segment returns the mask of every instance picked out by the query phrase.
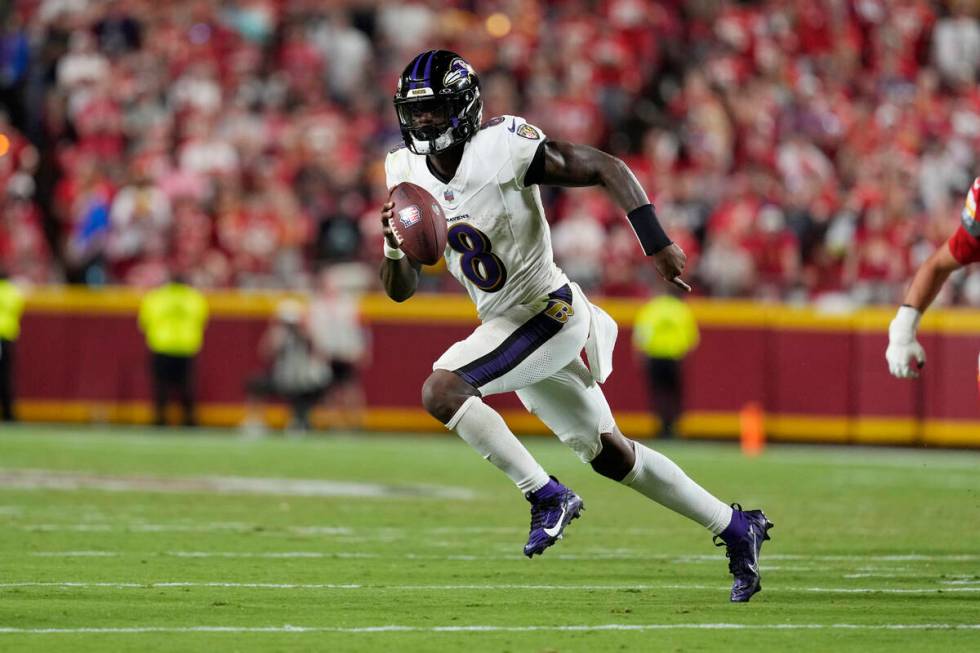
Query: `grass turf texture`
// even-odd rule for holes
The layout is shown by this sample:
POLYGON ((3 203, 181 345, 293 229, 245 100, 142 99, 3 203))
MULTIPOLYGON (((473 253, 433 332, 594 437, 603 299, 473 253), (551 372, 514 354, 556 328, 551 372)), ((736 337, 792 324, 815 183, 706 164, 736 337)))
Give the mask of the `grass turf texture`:
MULTIPOLYGON (((764 590, 748 605, 729 605, 726 560, 701 528, 592 473, 559 443, 541 437, 525 441, 546 467, 584 497, 588 511, 568 529, 566 539, 532 562, 521 556, 528 518, 527 504, 499 472, 453 437, 326 436, 303 440, 241 441, 221 432, 196 432, 3 426, 0 446, 0 650, 139 650, 524 651, 715 650, 739 645, 798 651, 855 650, 980 650, 980 457, 975 453, 842 448, 773 447, 761 458, 745 459, 730 445, 670 443, 656 446, 722 498, 765 509, 776 525, 763 553, 764 590), (151 477, 169 491, 187 485, 180 479, 218 476, 307 479, 376 484, 392 496, 291 496, 266 487, 252 494, 141 490, 139 479, 151 477), (76 479, 65 472, 85 472, 87 479, 130 481, 114 490, 85 488, 31 489, 37 479, 76 479), (136 632, 16 632, 22 630, 136 629, 136 632), (458 498, 430 492, 433 486, 458 492, 458 498), (197 627, 228 627, 225 631, 192 631, 197 627), (387 625, 405 629, 371 632, 387 625)), ((339 486, 356 494, 367 488, 339 486)))

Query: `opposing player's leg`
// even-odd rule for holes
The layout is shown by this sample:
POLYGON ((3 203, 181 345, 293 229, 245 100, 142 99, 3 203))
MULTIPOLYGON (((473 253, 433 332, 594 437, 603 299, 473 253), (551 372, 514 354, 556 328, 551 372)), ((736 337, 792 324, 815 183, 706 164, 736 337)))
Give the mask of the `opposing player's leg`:
POLYGON ((582 511, 582 501, 575 493, 547 474, 509 429, 500 414, 482 402, 482 396, 512 391, 537 382, 558 370, 581 349, 588 332, 587 314, 577 318, 572 307, 572 294, 567 285, 536 303, 518 307, 481 325, 468 338, 453 345, 434 365, 434 370, 423 386, 423 403, 429 412, 510 477, 531 504, 531 530, 524 552, 530 557, 540 553, 560 539, 565 528, 582 511))
POLYGON ((599 386, 592 381, 590 373, 582 361, 577 359, 553 376, 517 393, 527 408, 541 419, 553 432, 597 472, 632 488, 645 496, 707 528, 727 546, 731 572, 735 577, 731 597, 732 601, 746 601, 761 588, 758 567, 758 556, 771 524, 761 511, 743 511, 737 506, 729 507, 696 483, 668 458, 639 443, 626 439, 616 426, 607 402, 599 386))

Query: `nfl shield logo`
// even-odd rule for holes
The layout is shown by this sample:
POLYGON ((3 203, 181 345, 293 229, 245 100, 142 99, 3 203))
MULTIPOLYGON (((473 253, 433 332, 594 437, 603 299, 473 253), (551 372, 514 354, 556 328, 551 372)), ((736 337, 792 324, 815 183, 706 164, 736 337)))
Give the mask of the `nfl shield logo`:
POLYGON ((446 189, 444 193, 444 198, 445 200, 450 202, 454 200, 454 194, 452 190, 450 189, 446 189))
POLYGON ((420 222, 421 220, 421 213, 419 207, 415 205, 410 206, 402 209, 398 212, 399 219, 404 228, 408 228, 420 222))

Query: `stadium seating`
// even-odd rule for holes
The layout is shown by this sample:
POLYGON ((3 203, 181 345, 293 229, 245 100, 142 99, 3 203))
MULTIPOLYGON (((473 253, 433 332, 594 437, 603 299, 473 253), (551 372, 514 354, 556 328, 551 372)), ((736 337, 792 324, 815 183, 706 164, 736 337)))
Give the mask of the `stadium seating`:
MULTIPOLYGON (((34 281, 153 286, 173 264, 203 287, 309 288, 317 268, 341 261, 373 265, 381 254, 377 208, 385 194, 381 159, 399 135, 389 100, 397 73, 416 51, 442 45, 465 53, 483 75, 487 115, 524 114, 551 136, 600 146, 627 159, 654 198, 670 232, 691 256, 691 277, 704 295, 792 300, 839 297, 852 303, 892 302, 912 269, 952 231, 980 149, 978 57, 957 56, 957 47, 980 48, 980 31, 969 3, 918 0, 697 2, 626 0, 510 3, 507 16, 488 2, 389 3, 276 0, 230 3, 115 1, 14 0, 5 21, 0 130, 5 136, 0 164, 0 258, 15 276, 34 281)), ((640 295, 654 280, 617 210, 597 191, 546 192, 558 261, 584 285, 608 295, 640 295)), ((963 277, 949 286, 941 302, 980 303, 980 276, 963 277)), ((455 287, 437 268, 424 281, 430 291, 455 287)))

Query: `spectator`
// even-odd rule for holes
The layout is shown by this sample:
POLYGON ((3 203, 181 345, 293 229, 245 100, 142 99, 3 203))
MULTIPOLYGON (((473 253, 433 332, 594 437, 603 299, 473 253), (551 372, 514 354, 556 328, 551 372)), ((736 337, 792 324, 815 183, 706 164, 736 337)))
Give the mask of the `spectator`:
POLYGON ((978 23, 977 4, 974 0, 951 0, 950 5, 950 15, 939 20, 936 24, 934 38, 934 54, 937 67, 946 82, 954 86, 975 86, 980 68, 980 23, 978 23))
POLYGON ((63 178, 56 194, 56 201, 67 231, 64 247, 64 259, 69 272, 69 280, 78 281, 91 285, 102 285, 106 283, 108 272, 106 268, 105 248, 110 229, 109 213, 112 191, 112 187, 99 169, 97 161, 92 156, 80 155, 76 162, 76 176, 63 178))
POLYGON ((131 184, 122 188, 114 197, 109 214, 109 231, 106 249, 108 258, 114 267, 113 274, 118 278, 125 278, 127 272, 139 259, 150 251, 165 251, 169 242, 171 223, 171 206, 166 194, 154 184, 145 165, 137 165, 131 184))
POLYGON ((99 85, 110 78, 111 69, 109 60, 97 50, 95 39, 88 31, 73 31, 70 38, 68 51, 57 65, 57 84, 67 95, 67 105, 71 114, 78 110, 90 96, 94 94, 99 85))
MULTIPOLYGON (((50 255, 29 266, 31 279, 67 278, 82 283, 144 283, 176 258, 190 277, 210 285, 309 288, 315 267, 376 258, 377 220, 361 218, 382 201, 384 152, 399 138, 388 116, 397 63, 426 48, 454 47, 484 71, 486 118, 505 113, 524 115, 551 136, 591 143, 625 157, 664 214, 683 215, 670 231, 691 255, 688 269, 704 294, 779 297, 844 292, 858 245, 838 237, 863 225, 866 206, 893 196, 926 211, 903 219, 902 242, 927 240, 928 215, 945 204, 945 195, 973 179, 980 149, 980 96, 976 93, 980 43, 975 1, 902 2, 634 0, 448 4, 438 11, 429 3, 240 1, 228 3, 175 0, 164 3, 76 0, 16 2, 0 35, 0 94, 13 121, 0 120, 10 148, 0 156, 0 197, 17 188, 19 220, 38 215, 50 255), (185 204, 161 230, 171 247, 153 244, 116 259, 111 208, 128 172, 142 165, 172 206, 185 204), (787 238, 775 257, 757 252, 762 206, 782 213, 796 238, 796 257, 787 238), (723 224, 733 216, 749 225, 740 233, 723 224), (195 240, 189 248, 179 241, 190 225, 195 240), (487 21, 491 11, 507 13, 509 21, 487 21), (890 180, 896 165, 904 169, 902 184, 890 180), (756 273, 770 281, 753 284, 756 273)), ((644 267, 623 250, 622 217, 562 191, 543 196, 556 223, 555 255, 581 281, 618 294, 634 295, 646 283, 644 267), (590 233, 607 245, 597 269, 594 253, 579 261, 583 243, 574 231, 586 211, 590 233)), ((867 298, 898 293, 899 278, 885 274, 867 298)), ((447 286, 437 270, 428 269, 426 288, 447 286)), ((24 256, 9 271, 22 277, 24 256)))
POLYGON ((602 275, 602 256, 605 245, 605 231, 593 212, 578 207, 552 229, 552 240, 556 255, 557 262, 567 274, 588 290, 599 285, 602 275))
POLYGON ((94 32, 98 40, 101 51, 111 56, 119 56, 139 49, 141 44, 142 29, 140 23, 126 11, 125 3, 120 0, 107 0, 103 16, 94 26, 94 32))
POLYGON ((9 113, 11 122, 19 129, 26 129, 25 94, 31 57, 28 35, 16 11, 9 16, 4 15, 4 10, 0 10, 0 107, 5 107, 9 113))
POLYGON ((166 424, 166 407, 171 393, 175 391, 179 398, 183 412, 183 425, 196 426, 195 401, 195 381, 194 362, 201 348, 208 317, 207 301, 201 293, 186 283, 184 277, 174 274, 169 282, 146 294, 141 303, 138 317, 140 329, 144 332, 150 354, 150 371, 153 385, 154 407, 154 424, 161 427, 166 424))

